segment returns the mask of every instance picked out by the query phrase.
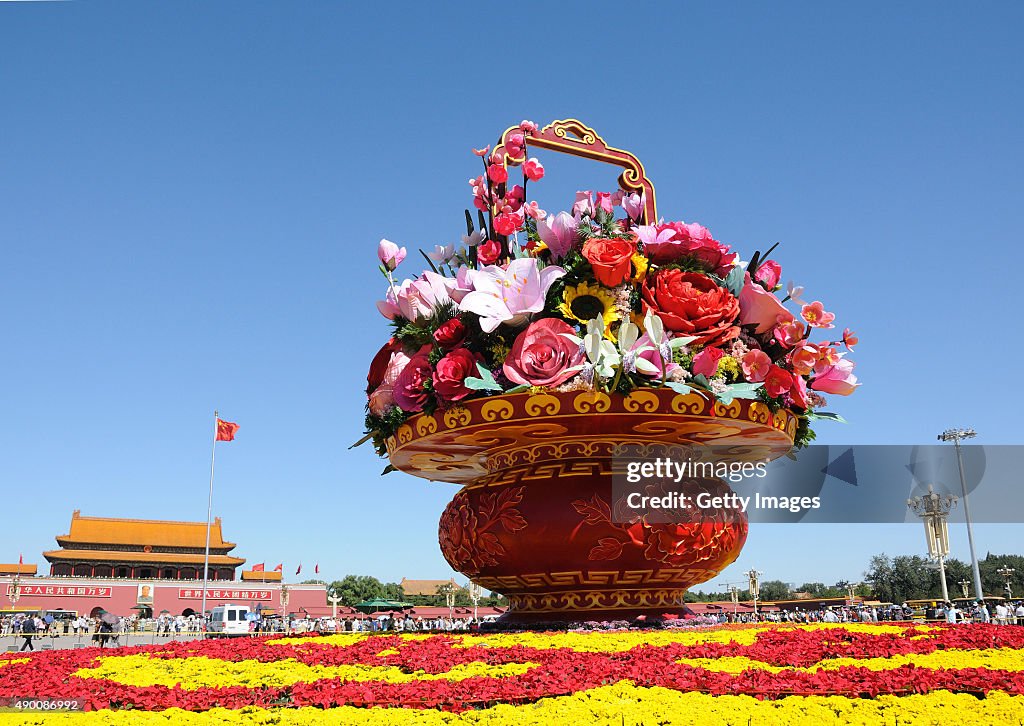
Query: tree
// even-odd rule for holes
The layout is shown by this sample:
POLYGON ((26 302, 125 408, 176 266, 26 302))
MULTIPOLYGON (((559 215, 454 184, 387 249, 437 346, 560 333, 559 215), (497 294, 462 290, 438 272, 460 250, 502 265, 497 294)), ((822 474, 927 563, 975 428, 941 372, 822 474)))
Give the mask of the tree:
POLYGON ((332 582, 328 588, 328 592, 341 598, 341 605, 353 606, 359 602, 374 599, 402 600, 403 595, 401 586, 395 583, 381 583, 376 577, 368 576, 346 575, 342 580, 332 582))
POLYGON ((791 598, 791 592, 787 583, 777 580, 769 580, 760 584, 760 599, 767 601, 771 601, 786 600, 791 598))

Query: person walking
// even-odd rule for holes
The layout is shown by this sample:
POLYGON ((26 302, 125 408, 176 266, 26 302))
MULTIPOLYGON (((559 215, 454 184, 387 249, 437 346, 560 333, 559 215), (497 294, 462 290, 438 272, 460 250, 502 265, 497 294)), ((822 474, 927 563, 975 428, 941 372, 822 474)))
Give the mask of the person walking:
POLYGON ((28 617, 23 621, 21 630, 24 638, 24 643, 19 652, 27 650, 34 651, 34 646, 32 642, 34 636, 37 631, 35 621, 32 617, 28 617))

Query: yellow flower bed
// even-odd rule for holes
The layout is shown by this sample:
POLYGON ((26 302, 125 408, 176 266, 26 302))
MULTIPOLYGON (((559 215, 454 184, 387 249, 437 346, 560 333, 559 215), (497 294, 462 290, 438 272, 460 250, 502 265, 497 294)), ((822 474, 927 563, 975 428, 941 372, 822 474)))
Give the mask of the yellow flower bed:
POLYGON ((748 670, 762 670, 773 673, 791 670, 809 672, 824 670, 835 670, 845 666, 854 666, 876 671, 892 670, 908 664, 923 668, 944 669, 985 668, 995 670, 1024 671, 1024 651, 1010 648, 996 648, 984 650, 945 650, 924 654, 904 654, 891 656, 860 659, 854 658, 830 658, 808 667, 778 666, 740 656, 715 658, 686 658, 677 660, 678 663, 691 665, 715 672, 738 673, 748 670))
POLYGON ((255 707, 238 710, 215 709, 198 714, 175 709, 161 712, 105 711, 77 714, 0 714, 0 723, 22 726, 152 726, 163 724, 206 726, 213 724, 279 724, 283 726, 393 726, 410 724, 416 726, 548 726, 558 723, 610 726, 653 724, 692 726, 767 724, 898 724, 902 726, 931 726, 956 720, 989 725, 1024 723, 1024 699, 994 692, 985 699, 942 691, 901 697, 883 696, 873 699, 792 696, 775 701, 762 701, 746 696, 713 696, 696 693, 683 693, 661 688, 640 688, 626 682, 566 696, 546 699, 523 706, 498 705, 484 710, 456 714, 427 710, 342 707, 326 710, 313 708, 264 710, 255 707))
POLYGON ((337 666, 312 666, 289 659, 272 662, 249 660, 233 662, 198 656, 180 659, 157 659, 142 654, 137 655, 102 657, 96 667, 78 670, 72 675, 82 678, 98 678, 132 686, 162 685, 190 690, 207 687, 245 686, 249 688, 284 686, 296 683, 338 678, 355 681, 380 681, 402 683, 420 680, 461 680, 477 676, 503 677, 521 674, 537 666, 533 663, 493 665, 478 662, 455 666, 445 673, 427 674, 421 671, 407 673, 394 666, 343 665, 337 666))

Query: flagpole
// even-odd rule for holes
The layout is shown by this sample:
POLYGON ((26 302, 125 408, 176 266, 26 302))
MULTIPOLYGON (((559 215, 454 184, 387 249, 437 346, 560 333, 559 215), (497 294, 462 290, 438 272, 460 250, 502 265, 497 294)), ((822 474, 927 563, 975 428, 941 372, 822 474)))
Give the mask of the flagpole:
POLYGON ((212 508, 215 456, 219 413, 215 410, 215 415, 213 439, 211 454, 211 469, 208 500, 208 509, 206 525, 206 539, 204 559, 204 570, 201 615, 205 623, 206 613, 208 582, 211 528, 212 508))

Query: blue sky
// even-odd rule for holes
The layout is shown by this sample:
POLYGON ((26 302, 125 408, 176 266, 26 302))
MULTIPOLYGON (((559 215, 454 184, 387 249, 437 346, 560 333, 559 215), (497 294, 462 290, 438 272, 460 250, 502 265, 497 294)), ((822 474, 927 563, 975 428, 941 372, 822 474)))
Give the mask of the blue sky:
MULTIPOLYGON (((219 447, 215 513, 249 562, 320 564, 324 577, 366 572, 388 580, 449 575, 436 543, 437 518, 456 488, 399 474, 385 476, 370 448, 347 449, 361 434, 365 369, 387 332, 373 305, 384 290, 375 269, 376 242, 384 236, 413 248, 457 240, 478 160, 469 153, 517 121, 578 117, 645 162, 665 217, 701 222, 746 256, 777 241, 783 270, 860 334, 858 394, 833 405, 851 424, 820 426, 819 443, 931 443, 939 429, 964 424, 978 428, 980 443, 1021 443, 1021 393, 1010 384, 1022 352, 1018 324, 1024 110, 1019 35, 1024 8, 1018 3, 937 4, 666 4, 662 9, 598 3, 516 4, 343 5, 339 3, 73 3, 0 3, 0 310, 4 330, 0 385, 0 481, 9 513, 0 532, 0 561, 40 562, 77 507, 85 514, 202 520, 205 516, 212 409, 242 426, 236 441, 219 447)), ((871 554, 921 552, 920 526, 759 525, 736 564, 710 585, 735 579, 751 566, 785 582, 858 580, 871 554)), ((611 188, 613 174, 548 156, 548 179, 535 187, 548 210, 568 207, 576 188, 611 188)), ((980 553, 1022 551, 1018 526, 978 527, 980 553)), ((954 554, 966 560, 966 536, 953 531, 954 554)))

